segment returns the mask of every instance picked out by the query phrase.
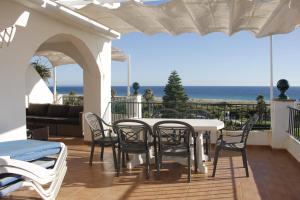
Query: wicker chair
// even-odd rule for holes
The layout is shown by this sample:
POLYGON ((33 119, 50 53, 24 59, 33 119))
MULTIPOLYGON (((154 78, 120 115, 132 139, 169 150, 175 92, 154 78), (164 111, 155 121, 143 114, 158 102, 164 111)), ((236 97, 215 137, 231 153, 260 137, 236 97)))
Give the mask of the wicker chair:
POLYGON ((112 128, 106 129, 105 130, 103 125, 107 125, 105 126, 110 127, 112 126, 106 123, 105 123, 103 119, 102 119, 97 115, 93 113, 89 112, 88 112, 84 114, 86 120, 90 128, 92 141, 91 148, 90 158, 89 162, 90 166, 92 166, 94 151, 95 145, 99 145, 101 147, 101 151, 100 160, 103 161, 104 152, 104 148, 110 146, 112 147, 113 156, 115 169, 117 169, 117 161, 116 152, 115 147, 116 149, 116 144, 118 141, 116 136, 112 136, 112 128))
POLYGON ((159 176, 162 163, 162 156, 173 156, 186 157, 188 162, 188 182, 191 182, 191 153, 193 145, 189 142, 192 136, 194 140, 194 150, 195 172, 197 168, 197 160, 195 144, 196 138, 194 128, 188 124, 184 122, 180 121, 169 120, 167 121, 161 121, 155 124, 153 128, 153 131, 158 143, 158 147, 157 160, 157 171, 159 176))
POLYGON ((223 135, 221 134, 216 143, 216 147, 214 160, 213 165, 214 163, 214 167, 212 175, 213 177, 215 176, 218 160, 219 154, 221 150, 232 151, 240 151, 242 155, 243 163, 243 168, 244 166, 246 172, 246 176, 249 177, 248 165, 247 156, 247 151, 246 147, 248 136, 253 127, 256 123, 258 119, 258 115, 256 114, 248 120, 244 125, 242 129, 242 133, 238 135, 232 135, 229 137, 240 137, 240 138, 239 142, 227 142, 223 139, 223 135))
POLYGON ((164 109, 157 110, 152 116, 151 118, 175 118, 175 119, 180 117, 180 113, 177 110, 168 108, 164 108, 164 109))
MULTIPOLYGON (((113 127, 115 132, 118 136, 118 160, 117 175, 118 177, 121 169, 121 161, 124 162, 124 155, 131 154, 146 154, 146 174, 148 179, 150 175, 150 152, 152 145, 156 149, 154 140, 151 127, 146 123, 138 120, 130 119, 117 120, 119 121, 114 122, 113 127), (123 157, 122 161, 121 160, 121 154, 123 157)), ((156 150, 155 151, 156 156, 156 150)))
MULTIPOLYGON (((204 110, 196 109, 189 109, 191 110, 187 110, 183 115, 184 118, 189 119, 210 119, 211 117, 208 111, 204 110)), ((205 141, 205 153, 208 157, 208 160, 211 161, 211 132, 209 131, 205 131, 204 135, 203 133, 203 138, 205 141)))

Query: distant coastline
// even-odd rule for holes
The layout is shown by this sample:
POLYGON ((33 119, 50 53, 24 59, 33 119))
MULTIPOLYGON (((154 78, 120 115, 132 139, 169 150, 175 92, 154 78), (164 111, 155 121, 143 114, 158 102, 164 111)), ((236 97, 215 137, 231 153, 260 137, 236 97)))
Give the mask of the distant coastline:
MULTIPOLYGON (((265 86, 184 86, 185 90, 191 101, 201 101, 226 102, 231 101, 235 102, 244 101, 255 101, 257 96, 261 94, 264 96, 266 101, 270 100, 269 99, 269 87, 265 86)), ((83 86, 58 86, 57 90, 59 94, 67 94, 72 91, 79 95, 83 94, 83 86)), ((164 86, 141 86, 139 93, 143 94, 145 89, 150 88, 152 89, 154 94, 157 99, 161 99, 164 94, 164 86)), ((287 94, 290 98, 298 100, 300 97, 300 87, 299 86, 295 87, 291 87, 287 92, 287 94)), ((116 92, 118 96, 125 96, 127 93, 127 86, 111 86, 116 92)), ((277 96, 279 94, 276 88, 274 86, 274 96, 277 96)), ((52 87, 49 88, 52 90, 52 87)))

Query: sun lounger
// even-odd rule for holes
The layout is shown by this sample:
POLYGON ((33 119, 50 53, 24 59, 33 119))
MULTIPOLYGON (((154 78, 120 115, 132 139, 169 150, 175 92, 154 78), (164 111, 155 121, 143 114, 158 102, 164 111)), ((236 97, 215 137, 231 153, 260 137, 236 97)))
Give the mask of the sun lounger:
POLYGON ((0 197, 6 196, 11 192, 24 187, 30 187, 37 191, 43 199, 55 199, 60 188, 67 169, 66 164, 67 149, 63 143, 32 140, 18 140, 20 141, 0 142, 0 197))

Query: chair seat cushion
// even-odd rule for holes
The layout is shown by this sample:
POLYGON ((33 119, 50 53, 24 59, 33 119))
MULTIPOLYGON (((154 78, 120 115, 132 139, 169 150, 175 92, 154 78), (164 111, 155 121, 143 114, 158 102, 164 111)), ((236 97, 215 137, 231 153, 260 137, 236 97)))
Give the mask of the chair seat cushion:
POLYGON ((27 122, 39 123, 43 123, 48 124, 48 123, 53 124, 70 124, 79 125, 79 118, 74 118, 58 117, 40 116, 27 116, 26 118, 27 122))
POLYGON ((43 116, 47 114, 47 109, 48 111, 49 104, 30 104, 28 108, 27 113, 28 115, 43 116))
POLYGON ((40 116, 34 116, 30 115, 26 117, 27 122, 40 123, 56 123, 56 118, 52 117, 40 116))

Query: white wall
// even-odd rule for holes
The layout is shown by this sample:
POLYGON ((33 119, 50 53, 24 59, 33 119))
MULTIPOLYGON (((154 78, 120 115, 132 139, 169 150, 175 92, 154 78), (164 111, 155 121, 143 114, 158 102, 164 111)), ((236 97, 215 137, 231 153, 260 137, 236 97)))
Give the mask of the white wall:
MULTIPOLYGON (((107 33, 101 32, 87 24, 74 22, 75 18, 69 15, 62 15, 61 10, 50 6, 43 8, 39 5, 26 5, 31 3, 31 1, 22 1, 0 0, 0 28, 12 26, 17 19, 25 12, 29 13, 27 21, 22 27, 16 26, 15 34, 10 44, 0 49, 0 91, 1 95, 0 102, 0 141, 26 139, 26 126, 25 103, 24 99, 26 94, 26 71, 30 60, 37 50, 56 50, 64 53, 74 59, 77 63, 83 67, 85 76, 85 101, 89 104, 83 109, 97 113, 105 112, 101 109, 108 104, 110 97, 110 89, 111 85, 110 78, 110 65, 111 41, 112 35, 107 33), (105 76, 105 80, 101 79, 105 76), (99 59, 101 56, 101 63, 99 59)), ((87 130, 85 139, 89 139, 87 130)))
POLYGON ((31 66, 28 66, 27 70, 26 71, 26 82, 25 87, 26 85, 26 89, 25 102, 27 108, 29 104, 30 103, 53 103, 53 94, 50 90, 45 82, 39 75, 35 69, 31 66))
POLYGON ((299 162, 300 162, 300 142, 296 140, 293 136, 288 135, 287 140, 286 138, 285 146, 288 152, 299 162))
MULTIPOLYGON (((270 146, 271 142, 271 136, 272 138, 271 130, 252 130, 249 135, 247 143, 247 145, 257 145, 266 146, 270 146)), ((241 134, 241 131, 223 131, 224 137, 225 140, 229 142, 238 142, 236 141, 240 139, 240 137, 228 137, 225 135, 236 135, 241 134)), ((211 138, 211 142, 214 143, 215 143, 217 138, 217 134, 216 133, 212 133, 211 138)))

